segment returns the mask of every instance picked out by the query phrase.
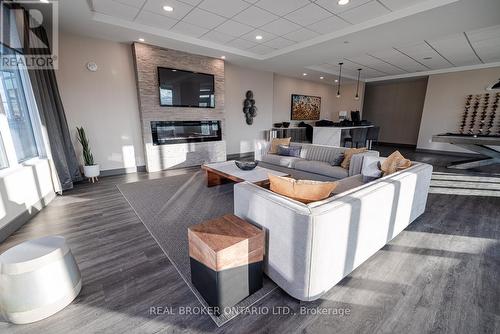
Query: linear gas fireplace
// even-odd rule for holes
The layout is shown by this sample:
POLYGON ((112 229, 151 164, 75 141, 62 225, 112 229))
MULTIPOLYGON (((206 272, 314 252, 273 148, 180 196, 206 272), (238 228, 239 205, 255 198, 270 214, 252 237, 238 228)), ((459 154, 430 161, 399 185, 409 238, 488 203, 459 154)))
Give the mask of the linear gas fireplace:
POLYGON ((222 141, 221 125, 219 121, 152 121, 151 126, 153 142, 154 145, 160 145, 197 142, 222 141))

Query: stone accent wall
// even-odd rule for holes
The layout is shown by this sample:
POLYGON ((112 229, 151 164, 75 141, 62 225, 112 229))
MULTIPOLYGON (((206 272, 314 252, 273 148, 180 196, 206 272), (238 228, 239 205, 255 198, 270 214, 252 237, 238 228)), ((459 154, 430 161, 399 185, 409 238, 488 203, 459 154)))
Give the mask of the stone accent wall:
POLYGON ((140 43, 134 43, 132 46, 134 57, 143 139, 145 148, 146 164, 148 172, 198 165, 207 162, 226 161, 225 127, 224 98, 225 85, 224 80, 224 60, 186 53, 180 51, 161 48, 140 43), (215 109, 207 108, 160 107, 157 67, 164 67, 213 74, 215 78, 215 109), (182 121, 220 120, 222 129, 222 141, 165 145, 154 146, 152 141, 150 121, 182 121))

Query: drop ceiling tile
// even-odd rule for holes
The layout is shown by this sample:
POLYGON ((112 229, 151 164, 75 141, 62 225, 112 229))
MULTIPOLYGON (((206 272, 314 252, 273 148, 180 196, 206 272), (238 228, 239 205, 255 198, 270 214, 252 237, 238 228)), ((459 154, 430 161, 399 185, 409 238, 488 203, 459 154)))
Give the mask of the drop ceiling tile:
POLYGON ((227 43, 228 46, 234 47, 240 49, 247 49, 257 45, 257 43, 243 39, 239 38, 237 38, 227 43))
POLYGON ((265 25, 260 28, 261 29, 268 32, 281 36, 293 31, 299 30, 302 27, 292 22, 285 19, 279 19, 277 20, 272 22, 265 25))
POLYGON ((408 7, 412 6, 425 1, 426 0, 380 0, 383 4, 393 11, 402 9, 408 7))
POLYGON ((214 29, 217 31, 219 31, 226 34, 237 37, 247 33, 253 30, 254 30, 254 28, 249 26, 232 20, 228 20, 219 26, 214 29))
POLYGON ((239 0, 204 0, 198 7, 225 17, 230 18, 250 6, 250 4, 246 2, 239 0))
POLYGON ((181 34, 190 36, 195 37, 197 38, 206 33, 210 30, 191 24, 181 21, 175 25, 170 31, 172 31, 181 34))
POLYGON ((285 16, 289 20, 300 25, 306 26, 326 18, 333 15, 332 14, 320 7, 313 3, 310 4, 295 11, 285 16))
POLYGON ((307 27, 312 30, 321 34, 325 34, 333 32, 339 30, 348 26, 350 26, 351 25, 340 18, 336 16, 332 16, 330 17, 325 19, 318 22, 312 24, 307 27))
POLYGON ((390 13, 391 12, 381 5, 376 1, 372 1, 346 11, 340 14, 341 17, 354 24, 358 24, 383 15, 390 13))
POLYGON ((495 25, 497 26, 493 26, 467 32, 467 36, 468 36, 471 42, 476 42, 478 41, 491 39, 498 38, 500 35, 500 25, 495 25))
MULTIPOLYGON (((116 2, 130 6, 137 8, 141 8, 145 2, 147 0, 115 0, 116 2)), ((94 1, 95 3, 95 0, 94 1)))
POLYGON ((417 61, 423 64, 429 68, 433 70, 446 68, 453 67, 450 63, 440 55, 427 44, 424 42, 420 42, 422 43, 418 43, 396 48, 417 61))
POLYGON ((193 6, 184 3, 179 1, 173 0, 148 0, 145 5, 143 10, 145 10, 153 13, 158 14, 172 18, 177 19, 181 19, 193 9, 193 6), (166 5, 171 6, 174 10, 171 12, 164 11, 162 7, 166 5))
POLYGON ((275 49, 262 44, 261 45, 257 45, 247 50, 261 55, 262 55, 270 53, 274 51, 275 51, 275 49))
POLYGON ((93 2, 93 6, 95 11, 103 14, 128 20, 133 20, 139 12, 139 9, 131 6, 126 5, 110 0, 100 0, 93 2))
POLYGON ((194 8, 186 17, 184 17, 182 21, 202 27, 208 29, 212 29, 224 22, 226 19, 221 16, 214 14, 198 8, 194 8))
POLYGON ((194 6, 198 5, 202 0, 178 0, 180 1, 187 4, 194 6))
POLYGON ((397 67, 390 64, 384 62, 378 59, 368 55, 364 55, 360 56, 354 57, 349 57, 347 60, 353 63, 358 64, 362 71, 362 72, 368 69, 372 69, 385 74, 386 75, 393 75, 407 73, 407 72, 397 67))
POLYGON ((273 13, 280 16, 283 16, 310 3, 308 0, 259 0, 255 5, 273 13))
POLYGON ((443 38, 436 40, 432 40, 428 41, 430 45, 451 62, 456 66, 465 66, 470 65, 477 64, 481 63, 469 45, 463 33, 462 33, 443 38))
POLYGON ((318 36, 319 34, 308 29, 304 28, 295 31, 287 34, 282 37, 298 42, 300 42, 312 39, 318 36))
POLYGON ((281 37, 277 37, 277 38, 271 40, 263 43, 265 45, 274 48, 279 49, 284 48, 297 43, 295 42, 281 37))
POLYGON ((352 0, 346 5, 339 5, 337 0, 316 0, 315 3, 326 9, 331 12, 336 14, 344 12, 348 10, 359 6, 373 0, 352 0))
POLYGON ((279 18, 279 17, 264 10, 254 6, 252 6, 232 18, 236 21, 249 25, 253 27, 258 27, 262 26, 279 18))
POLYGON ((210 31, 201 37, 203 39, 211 41, 218 43, 224 44, 234 39, 235 37, 216 31, 212 30, 214 31, 210 31))
POLYGON ((271 40, 277 37, 276 35, 260 30, 254 30, 240 37, 240 38, 248 40, 258 44, 261 44, 271 40), (258 34, 264 38, 260 40, 258 40, 255 38, 258 34))
POLYGON ((146 11, 142 11, 138 16, 135 21, 136 22, 145 25, 166 30, 170 29, 173 25, 177 23, 178 21, 174 19, 166 17, 162 15, 156 14, 146 11))
POLYGON ((500 60, 500 46, 488 46, 490 47, 485 47, 477 51, 482 60, 486 63, 495 62, 499 62, 500 60))
POLYGON ((383 50, 375 52, 370 52, 369 54, 395 66, 403 69, 411 73, 429 70, 424 66, 405 55, 391 48, 392 49, 383 50))

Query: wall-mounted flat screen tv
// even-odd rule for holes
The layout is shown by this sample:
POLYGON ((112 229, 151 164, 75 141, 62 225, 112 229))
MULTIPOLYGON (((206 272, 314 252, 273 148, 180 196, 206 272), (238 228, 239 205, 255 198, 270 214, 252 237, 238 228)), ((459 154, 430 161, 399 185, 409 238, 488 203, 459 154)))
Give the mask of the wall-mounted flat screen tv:
POLYGON ((160 98, 160 106, 179 107, 214 108, 215 104, 214 79, 214 75, 169 68, 158 67, 158 71, 160 98))

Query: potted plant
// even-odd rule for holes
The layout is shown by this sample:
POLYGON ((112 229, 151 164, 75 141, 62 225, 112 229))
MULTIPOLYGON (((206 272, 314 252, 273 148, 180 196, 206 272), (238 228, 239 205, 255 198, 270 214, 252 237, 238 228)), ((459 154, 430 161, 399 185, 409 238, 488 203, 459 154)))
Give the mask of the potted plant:
POLYGON ((100 175, 100 166, 94 162, 94 158, 89 146, 89 141, 86 135, 85 131, 82 127, 78 128, 77 126, 78 140, 82 146, 84 162, 83 170, 84 168, 84 174, 93 184, 96 180, 98 181, 97 177, 100 175))

